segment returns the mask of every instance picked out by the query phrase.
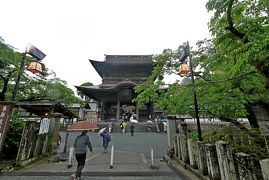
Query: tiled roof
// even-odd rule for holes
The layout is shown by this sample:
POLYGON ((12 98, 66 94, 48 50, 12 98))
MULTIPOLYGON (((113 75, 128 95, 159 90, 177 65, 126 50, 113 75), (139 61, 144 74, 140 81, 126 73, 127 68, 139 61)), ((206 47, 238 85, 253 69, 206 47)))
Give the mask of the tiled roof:
POLYGON ((91 130, 100 129, 97 126, 97 121, 86 120, 84 121, 79 121, 71 125, 67 130, 70 131, 80 131, 87 130, 91 130))

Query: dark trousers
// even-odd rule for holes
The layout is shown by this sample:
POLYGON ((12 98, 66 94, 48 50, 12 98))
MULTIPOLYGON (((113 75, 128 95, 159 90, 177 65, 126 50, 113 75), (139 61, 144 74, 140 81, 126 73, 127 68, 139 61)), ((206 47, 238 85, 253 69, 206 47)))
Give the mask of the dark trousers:
POLYGON ((76 177, 81 177, 81 172, 84 167, 85 163, 86 155, 86 153, 82 153, 84 154, 75 154, 76 159, 78 164, 77 165, 77 169, 75 173, 76 177))
POLYGON ((105 150, 106 150, 108 146, 108 142, 109 143, 107 138, 105 137, 103 137, 103 146, 105 150))
POLYGON ((134 130, 131 129, 131 136, 135 135, 134 134, 134 130))

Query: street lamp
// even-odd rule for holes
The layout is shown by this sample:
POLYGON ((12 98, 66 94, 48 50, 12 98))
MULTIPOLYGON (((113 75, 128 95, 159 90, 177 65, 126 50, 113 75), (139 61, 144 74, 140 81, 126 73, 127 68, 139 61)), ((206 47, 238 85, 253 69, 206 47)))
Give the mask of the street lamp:
POLYGON ((24 71, 25 65, 26 55, 28 54, 37 59, 37 61, 39 61, 43 59, 46 55, 44 53, 34 46, 30 44, 30 45, 27 46, 24 53, 23 52, 23 56, 22 58, 20 68, 18 72, 16 81, 15 86, 13 90, 11 100, 14 101, 15 101, 16 95, 19 88, 19 84, 21 79, 22 72, 24 71))
POLYGON ((185 63, 186 65, 186 60, 188 56, 189 58, 189 65, 190 69, 189 69, 191 77, 193 90, 194 100, 195 114, 197 122, 197 126, 199 141, 202 141, 202 137, 200 123, 199 116, 199 112, 197 98, 195 84, 194 76, 193 76, 192 59, 192 54, 190 52, 189 42, 187 40, 187 45, 183 48, 183 52, 182 50, 180 57, 179 55, 179 59, 181 63, 181 68, 179 73, 185 74, 188 73, 188 70, 184 64, 185 63), (182 66, 183 65, 185 66, 182 66))

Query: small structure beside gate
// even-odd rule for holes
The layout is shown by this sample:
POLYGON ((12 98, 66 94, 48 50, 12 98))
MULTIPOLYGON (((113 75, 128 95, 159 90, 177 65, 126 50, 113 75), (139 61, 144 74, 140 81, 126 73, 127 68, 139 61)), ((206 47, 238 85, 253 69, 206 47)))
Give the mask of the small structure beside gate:
POLYGON ((25 110, 22 115, 26 122, 21 138, 19 149, 17 155, 17 164, 22 165, 26 164, 40 157, 52 155, 57 153, 61 139, 59 132, 60 126, 60 122, 73 122, 73 118, 77 118, 78 117, 59 102, 43 101, 39 101, 37 102, 18 102, 15 106, 25 110))

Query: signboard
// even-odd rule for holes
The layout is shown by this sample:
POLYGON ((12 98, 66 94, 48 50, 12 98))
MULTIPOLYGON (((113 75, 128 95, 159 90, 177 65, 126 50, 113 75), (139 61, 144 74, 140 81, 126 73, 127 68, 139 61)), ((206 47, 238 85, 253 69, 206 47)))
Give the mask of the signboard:
POLYGON ((6 132, 9 119, 9 117, 12 111, 13 105, 9 104, 0 104, 0 154, 4 143, 5 135, 6 132))
POLYGON ((49 130, 50 120, 51 119, 45 118, 41 120, 40 125, 39 134, 43 134, 48 133, 49 130))
POLYGON ((42 60, 46 55, 40 50, 34 46, 32 45, 30 45, 27 53, 36 58, 39 60, 42 60))
POLYGON ((4 131, 6 127, 9 117, 11 108, 10 109, 11 105, 0 105, 0 139, 1 139, 4 133, 4 131))

